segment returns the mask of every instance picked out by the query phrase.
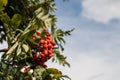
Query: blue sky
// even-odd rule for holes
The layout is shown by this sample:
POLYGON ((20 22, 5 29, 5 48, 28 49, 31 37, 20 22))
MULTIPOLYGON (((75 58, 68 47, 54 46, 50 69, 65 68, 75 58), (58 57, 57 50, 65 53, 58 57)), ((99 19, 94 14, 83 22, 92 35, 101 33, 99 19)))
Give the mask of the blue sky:
POLYGON ((75 29, 72 34, 72 36, 66 38, 67 42, 65 46, 65 50, 64 53, 67 57, 68 55, 68 60, 71 64, 71 68, 70 69, 66 67, 64 68, 60 66, 55 64, 55 65, 50 64, 50 66, 55 66, 61 69, 64 73, 69 75, 73 80, 120 80, 120 75, 119 77, 120 71, 120 24, 120 11, 119 9, 120 5, 120 1, 118 0, 69 0, 68 2, 64 2, 63 4, 62 0, 56 1, 58 10, 57 11, 57 15, 58 19, 57 26, 58 26, 66 30, 68 29, 75 28, 75 29))
MULTIPOLYGON (((56 67, 62 70, 64 74, 65 74, 69 75, 72 79, 73 80, 120 80, 120 33, 120 9, 119 11, 120 5, 120 0, 70 0, 67 2, 62 2, 62 0, 56 0, 57 7, 58 9, 56 14, 58 19, 57 26, 65 30, 75 28, 75 30, 73 31, 71 36, 67 37, 66 38, 67 44, 66 42, 65 48, 64 55, 67 56, 67 60, 70 62, 71 66, 71 68, 65 67, 60 66, 56 64, 51 64, 49 61, 48 64, 51 67, 56 67)), ((5 43, 4 45, 0 45, 0 49, 2 47, 6 47, 5 43)))

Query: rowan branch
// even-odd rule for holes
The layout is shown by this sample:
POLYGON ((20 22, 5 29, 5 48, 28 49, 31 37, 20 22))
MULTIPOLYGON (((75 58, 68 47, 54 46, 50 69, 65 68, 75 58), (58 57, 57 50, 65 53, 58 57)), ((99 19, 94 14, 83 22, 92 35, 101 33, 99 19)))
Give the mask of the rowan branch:
POLYGON ((0 52, 7 52, 8 50, 8 48, 3 48, 5 49, 0 49, 0 52))

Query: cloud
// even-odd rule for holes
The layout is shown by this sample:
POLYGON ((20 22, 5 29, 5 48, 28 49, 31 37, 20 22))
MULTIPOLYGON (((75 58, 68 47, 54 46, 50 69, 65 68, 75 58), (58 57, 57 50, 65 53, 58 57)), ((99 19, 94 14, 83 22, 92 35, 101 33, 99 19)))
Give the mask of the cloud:
MULTIPOLYGON (((5 42, 2 43, 4 44, 0 44, 0 49, 8 48, 7 47, 7 43, 5 42)), ((0 55, 0 59, 2 55, 2 54, 1 52, 0 55)))
MULTIPOLYGON (((92 21, 83 18, 63 17, 58 17, 58 21, 57 25, 62 27, 64 29, 70 29, 72 25, 74 28, 75 26, 75 31, 73 31, 72 36, 67 38, 66 39, 67 43, 65 47, 65 51, 64 52, 67 57, 68 55, 68 60, 71 64, 71 68, 70 69, 64 68, 62 68, 58 65, 52 65, 58 67, 59 69, 63 71, 63 73, 67 74, 74 80, 120 80, 120 75, 119 77, 120 72, 120 68, 119 70, 120 64, 120 53, 119 55, 120 49, 120 35, 119 37, 120 31, 119 33, 120 28, 118 27, 119 25, 119 23, 113 24, 112 23, 108 24, 102 24, 92 21)), ((51 64, 50 65, 51 67, 51 64)))
POLYGON ((113 19, 120 19, 120 9, 119 11, 120 4, 120 0, 82 0, 82 9, 83 7, 82 12, 82 16, 84 16, 92 20, 99 21, 100 22, 107 23, 113 19))

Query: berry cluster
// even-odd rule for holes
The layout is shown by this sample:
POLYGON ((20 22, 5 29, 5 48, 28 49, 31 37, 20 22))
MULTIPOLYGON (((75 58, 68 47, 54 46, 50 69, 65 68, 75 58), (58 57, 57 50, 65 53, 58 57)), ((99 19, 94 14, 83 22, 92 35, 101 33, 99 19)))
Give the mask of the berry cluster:
POLYGON ((48 60, 53 56, 54 56, 54 54, 53 50, 56 43, 54 43, 56 42, 52 40, 51 35, 48 31, 48 30, 45 29, 41 32, 36 32, 36 35, 34 39, 36 40, 36 36, 38 38, 37 41, 38 41, 38 45, 36 46, 35 51, 33 54, 33 57, 34 59, 37 64, 46 68, 47 67, 44 63, 48 60))

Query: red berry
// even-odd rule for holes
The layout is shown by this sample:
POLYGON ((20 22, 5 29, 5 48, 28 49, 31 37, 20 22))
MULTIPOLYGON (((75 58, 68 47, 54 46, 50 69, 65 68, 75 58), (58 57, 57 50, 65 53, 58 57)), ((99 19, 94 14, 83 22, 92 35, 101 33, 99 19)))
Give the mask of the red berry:
POLYGON ((51 42, 54 47, 56 45, 55 41, 52 40, 51 42))
POLYGON ((41 33, 40 32, 36 32, 36 33, 39 37, 41 33))
POLYGON ((50 37, 51 35, 51 33, 48 33, 47 36, 50 37))
POLYGON ((47 41, 44 41, 44 44, 47 44, 47 41))
POLYGON ((46 32, 49 30, 46 28, 44 28, 43 31, 46 32))
POLYGON ((35 53, 34 52, 33 57, 35 60, 39 59, 40 55, 39 53, 35 53))
POLYGON ((54 53, 53 52, 52 48, 51 50, 48 50, 49 55, 50 54, 54 53))
POLYGON ((54 55, 53 53, 48 55, 51 57, 55 56, 54 55))
POLYGON ((40 42, 40 44, 43 44, 44 42, 45 41, 41 39, 40 42))
POLYGON ((41 65, 45 68, 47 68, 47 65, 43 64, 45 65, 41 65))
POLYGON ((41 58, 45 57, 46 56, 42 53, 40 54, 41 58))
POLYGON ((48 51, 46 50, 45 50, 42 52, 46 55, 48 55, 48 51))
POLYGON ((50 42, 48 45, 48 49, 54 48, 53 47, 51 43, 50 42))
POLYGON ((49 46, 46 44, 44 44, 43 47, 46 48, 49 46))

